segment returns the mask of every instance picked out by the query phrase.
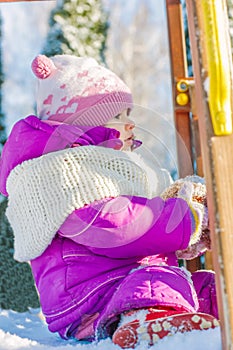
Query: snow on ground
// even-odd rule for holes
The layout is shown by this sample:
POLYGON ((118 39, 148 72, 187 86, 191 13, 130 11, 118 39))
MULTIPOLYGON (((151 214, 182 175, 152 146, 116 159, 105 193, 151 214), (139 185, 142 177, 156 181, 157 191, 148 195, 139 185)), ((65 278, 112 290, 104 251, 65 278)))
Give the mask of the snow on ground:
MULTIPOLYGON (((72 341, 68 341, 62 340, 58 335, 49 332, 46 325, 40 316, 40 309, 32 309, 24 313, 19 313, 12 311, 4 310, 0 310, 0 350, 26 350, 30 349, 35 350, 49 350, 53 349, 62 350, 89 350, 93 349, 104 350, 116 350, 120 348, 113 344, 109 338, 96 343, 83 343, 72 341)), ((165 338, 149 349, 152 350, 218 350, 222 350, 221 341, 220 328, 203 331, 194 331, 190 333, 182 334, 177 334, 171 337, 165 338)), ((147 349, 146 343, 137 345, 136 350, 143 350, 147 349)))

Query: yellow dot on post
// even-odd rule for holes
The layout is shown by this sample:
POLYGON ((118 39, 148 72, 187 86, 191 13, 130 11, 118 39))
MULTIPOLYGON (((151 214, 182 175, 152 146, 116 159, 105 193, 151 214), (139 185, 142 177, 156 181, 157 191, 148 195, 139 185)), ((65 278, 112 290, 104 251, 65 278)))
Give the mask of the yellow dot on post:
POLYGON ((189 100, 189 98, 187 94, 185 93, 179 93, 176 98, 176 101, 178 105, 184 106, 188 104, 189 100))

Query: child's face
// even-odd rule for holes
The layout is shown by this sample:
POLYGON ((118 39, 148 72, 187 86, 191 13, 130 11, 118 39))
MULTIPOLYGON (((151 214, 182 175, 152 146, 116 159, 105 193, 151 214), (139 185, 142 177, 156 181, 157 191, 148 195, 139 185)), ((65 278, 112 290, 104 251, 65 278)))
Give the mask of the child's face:
POLYGON ((122 146, 121 150, 131 150, 131 147, 133 143, 134 135, 133 130, 135 126, 134 122, 129 118, 129 116, 130 110, 125 110, 120 114, 118 115, 113 118, 106 124, 105 125, 106 127, 113 128, 119 131, 120 133, 120 139, 123 143, 123 148, 122 146))

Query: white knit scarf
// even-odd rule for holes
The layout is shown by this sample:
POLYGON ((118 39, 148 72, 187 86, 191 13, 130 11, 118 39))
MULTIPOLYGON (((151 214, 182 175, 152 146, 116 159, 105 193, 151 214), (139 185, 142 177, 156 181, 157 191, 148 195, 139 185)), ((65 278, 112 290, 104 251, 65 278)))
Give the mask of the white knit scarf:
POLYGON ((41 255, 51 242, 59 228, 65 220, 75 209, 82 208, 85 204, 89 204, 96 200, 123 195, 135 195, 149 198, 158 193, 158 180, 155 172, 145 164, 140 156, 134 153, 118 151, 108 148, 93 146, 83 146, 50 153, 34 159, 23 162, 12 170, 7 181, 7 189, 9 196, 9 202, 6 214, 13 229, 15 238, 14 245, 15 250, 14 258, 19 261, 28 261, 41 255))

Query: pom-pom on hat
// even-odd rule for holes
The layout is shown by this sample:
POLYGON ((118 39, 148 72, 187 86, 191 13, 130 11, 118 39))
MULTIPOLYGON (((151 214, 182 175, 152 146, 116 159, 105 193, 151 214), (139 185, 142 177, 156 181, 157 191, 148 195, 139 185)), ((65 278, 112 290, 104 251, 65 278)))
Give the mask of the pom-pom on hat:
POLYGON ((48 119, 71 124, 97 126, 103 125, 126 109, 132 109, 133 105, 132 96, 130 90, 120 78, 111 71, 97 63, 94 59, 86 57, 78 57, 70 55, 57 55, 50 58, 44 55, 38 55, 33 61, 31 66, 34 74, 38 79, 38 86, 36 100, 38 117, 43 120, 48 119))

